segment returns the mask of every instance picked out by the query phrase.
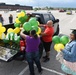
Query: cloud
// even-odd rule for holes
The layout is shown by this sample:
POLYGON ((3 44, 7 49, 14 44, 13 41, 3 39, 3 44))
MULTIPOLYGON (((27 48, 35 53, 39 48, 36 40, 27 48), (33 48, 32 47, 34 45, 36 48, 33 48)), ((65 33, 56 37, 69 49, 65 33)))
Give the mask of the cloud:
POLYGON ((0 2, 4 2, 8 4, 19 4, 23 5, 36 6, 54 6, 58 7, 59 5, 59 7, 70 6, 70 7, 74 6, 75 8, 76 4, 75 5, 76 1, 76 0, 0 0, 0 2))

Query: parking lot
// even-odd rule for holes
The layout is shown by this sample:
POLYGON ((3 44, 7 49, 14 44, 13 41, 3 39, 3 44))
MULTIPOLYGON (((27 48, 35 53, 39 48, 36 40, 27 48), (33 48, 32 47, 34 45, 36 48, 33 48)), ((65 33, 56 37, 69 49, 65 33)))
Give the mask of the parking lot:
MULTIPOLYGON (((10 62, 8 62, 0 61, 0 75, 29 75, 28 65, 26 61, 25 60, 23 61, 14 60, 10 62)), ((69 35, 71 31, 70 29, 74 29, 72 28, 76 29, 76 14, 73 10, 73 14, 71 15, 67 15, 66 12, 62 13, 58 13, 60 12, 57 10, 55 11, 51 11, 51 12, 55 17, 56 18, 60 20, 59 24, 60 28, 60 34, 64 34, 69 35)), ((57 52, 53 49, 53 43, 51 47, 50 57, 50 61, 46 63, 43 62, 41 58, 41 62, 43 70, 43 74, 41 75, 67 75, 63 72, 62 72, 61 68, 61 64, 56 60, 56 56, 57 52)), ((16 13, 15 11, 12 11, 7 13, 1 12, 4 18, 4 22, 5 20, 4 24, 8 24, 8 18, 9 14, 11 14, 15 17, 14 18, 15 21, 16 13)), ((35 71, 36 75, 39 75, 37 71, 36 65, 35 67, 35 71)), ((38 11, 41 12, 47 12, 45 11, 38 11)), ((28 11, 26 12, 30 12, 32 11, 28 11)))

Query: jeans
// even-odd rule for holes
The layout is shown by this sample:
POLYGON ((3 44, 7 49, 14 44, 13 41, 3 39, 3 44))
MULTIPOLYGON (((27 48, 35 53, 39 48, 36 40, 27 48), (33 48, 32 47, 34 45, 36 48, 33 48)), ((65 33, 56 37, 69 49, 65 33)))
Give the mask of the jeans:
POLYGON ((41 70, 40 58, 39 59, 40 55, 39 57, 39 51, 35 51, 37 52, 26 52, 26 59, 28 63, 30 72, 30 75, 35 75, 34 70, 34 61, 37 67, 39 72, 41 72, 42 68, 41 70))

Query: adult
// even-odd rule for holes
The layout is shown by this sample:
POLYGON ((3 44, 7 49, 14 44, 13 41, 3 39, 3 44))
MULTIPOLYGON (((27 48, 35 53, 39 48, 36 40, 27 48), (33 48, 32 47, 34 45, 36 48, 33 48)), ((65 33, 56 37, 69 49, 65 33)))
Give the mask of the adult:
POLYGON ((13 23, 13 18, 12 14, 10 14, 9 19, 9 23, 13 23))
POLYGON ((50 20, 49 20, 46 25, 39 25, 42 26, 45 28, 44 32, 41 33, 43 45, 45 50, 46 54, 43 58, 44 58, 44 62, 46 62, 50 60, 49 55, 50 57, 50 47, 52 42, 52 38, 54 34, 53 22, 50 20))
POLYGON ((36 63, 38 70, 39 74, 40 72, 41 74, 42 70, 40 62, 40 60, 39 56, 40 58, 39 53, 39 47, 38 49, 40 42, 40 37, 38 37, 35 30, 31 30, 33 31, 30 31, 30 35, 29 36, 24 34, 23 32, 20 33, 21 37, 25 39, 26 41, 26 59, 28 63, 30 72, 30 75, 35 75, 34 70, 34 61, 36 63))
POLYGON ((68 74, 66 75, 76 75, 76 30, 73 30, 71 34, 70 33, 70 38, 71 40, 66 46, 63 51, 62 48, 61 51, 63 52, 63 56, 64 60, 61 68, 62 68, 62 70, 66 73, 68 74))
POLYGON ((4 20, 2 16, 2 14, 0 14, 0 21, 3 25, 4 20))

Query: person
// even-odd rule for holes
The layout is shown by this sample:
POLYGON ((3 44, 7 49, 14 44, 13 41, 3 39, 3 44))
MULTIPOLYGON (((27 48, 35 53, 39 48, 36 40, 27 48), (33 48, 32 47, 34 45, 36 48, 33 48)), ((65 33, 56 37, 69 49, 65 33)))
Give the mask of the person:
POLYGON ((0 21, 3 25, 4 20, 2 16, 2 14, 0 14, 0 21))
POLYGON ((30 31, 30 35, 25 35, 21 30, 20 36, 26 40, 26 59, 28 63, 30 72, 30 75, 35 75, 34 70, 34 61, 36 63, 38 70, 39 73, 42 73, 42 70, 40 60, 39 56, 40 58, 39 53, 39 49, 38 49, 40 42, 40 37, 38 37, 35 30, 31 30, 33 31, 30 31))
POLYGON ((71 34, 70 33, 70 38, 71 40, 66 46, 63 51, 61 48, 61 50, 63 54, 63 63, 61 67, 64 72, 68 74, 66 75, 76 75, 76 30, 73 30, 71 34))
POLYGON ((10 14, 9 19, 9 23, 13 23, 13 18, 12 14, 10 14))
POLYGON ((54 34, 53 22, 50 20, 49 20, 46 25, 38 25, 41 26, 45 27, 45 28, 44 32, 41 33, 43 45, 45 50, 46 54, 43 58, 44 60, 42 61, 46 62, 50 60, 49 55, 50 57, 50 47, 52 43, 52 38, 54 34))

